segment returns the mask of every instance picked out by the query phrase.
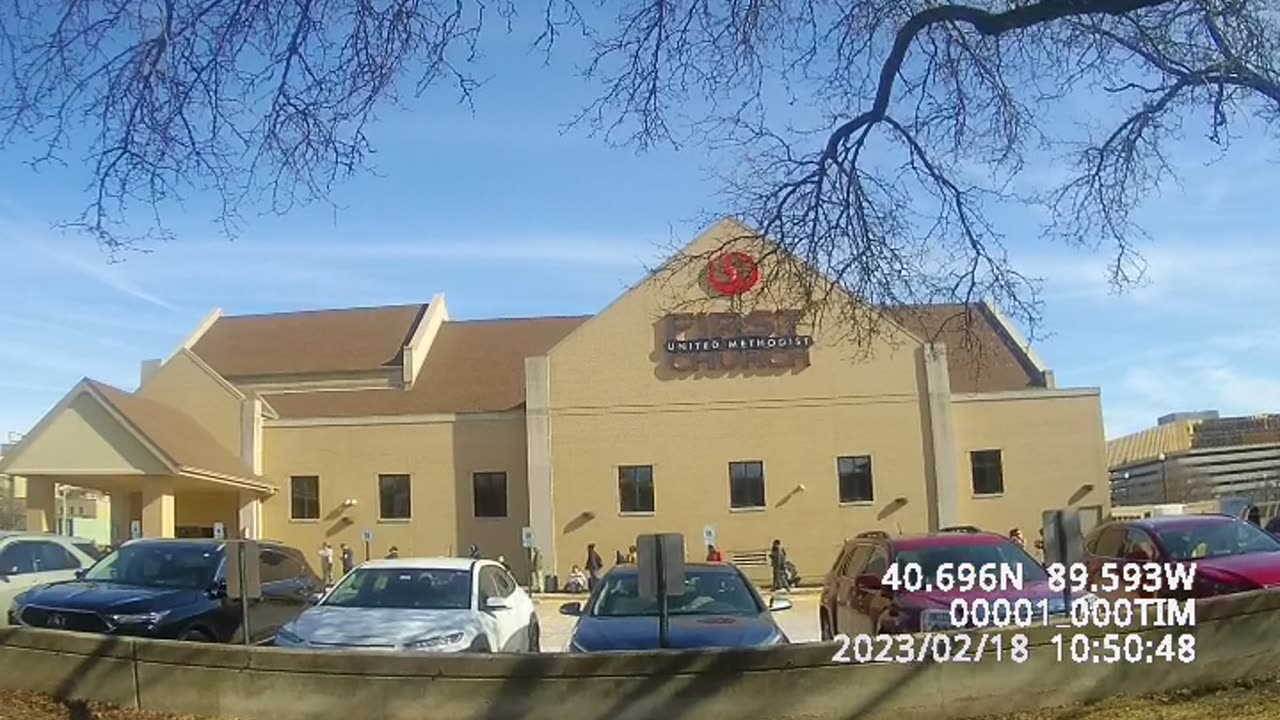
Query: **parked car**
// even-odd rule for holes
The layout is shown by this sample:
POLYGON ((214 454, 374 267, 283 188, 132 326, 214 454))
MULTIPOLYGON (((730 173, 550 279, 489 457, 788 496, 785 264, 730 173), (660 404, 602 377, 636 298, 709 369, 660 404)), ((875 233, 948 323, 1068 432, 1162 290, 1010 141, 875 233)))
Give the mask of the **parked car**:
POLYGON ((540 631, 533 601, 500 563, 487 560, 448 558, 397 559, 368 561, 352 571, 317 603, 278 632, 276 646, 311 648, 362 648, 376 650, 444 652, 540 651, 540 631))
POLYGON ((1094 529, 1085 540, 1085 561, 1089 569, 1089 580, 1103 596, 1154 595, 1178 598, 1198 598, 1280 586, 1280 540, 1249 522, 1229 515, 1181 515, 1143 518, 1109 522, 1094 529), (1128 591, 1126 587, 1110 588, 1113 583, 1100 578, 1104 564, 1153 563, 1195 563, 1194 579, 1190 589, 1169 587, 1168 574, 1161 592, 1128 591))
POLYGON ((1035 619, 1068 614, 1069 602, 1063 593, 1050 590, 1046 570, 1018 544, 993 533, 948 530, 936 533, 890 537, 864 534, 846 542, 825 579, 819 606, 820 637, 825 641, 839 634, 900 634, 952 628, 950 608, 955 599, 1028 600, 1033 604, 1035 619), (940 589, 935 581, 944 562, 956 568, 965 563, 977 568, 987 565, 1021 574, 1021 587, 986 590, 977 587, 940 589), (919 584, 902 582, 895 589, 884 584, 885 573, 895 564, 902 580, 907 580, 903 567, 916 564, 921 569, 919 584))
MULTIPOLYGON (((86 632, 211 642, 242 642, 242 606, 227 599, 225 561, 230 544, 220 540, 188 539, 138 539, 126 543, 86 570, 78 571, 76 579, 29 590, 16 598, 8 614, 12 624, 86 632)), ((310 570, 298 550, 275 543, 263 542, 258 544, 262 597, 249 603, 249 635, 251 642, 269 642, 277 631, 316 601, 322 583, 310 570)))
POLYGON ((26 590, 45 584, 73 579, 76 571, 91 566, 96 560, 96 545, 88 539, 44 533, 0 532, 0 625, 5 624, 14 598, 26 590))
MULTIPOLYGON (((773 619, 771 612, 792 608, 791 600, 776 595, 767 603, 742 572, 733 565, 717 563, 691 563, 686 566, 683 593, 669 598, 669 647, 675 649, 757 647, 790 643, 789 639, 773 619)), ((628 650, 660 649, 659 626, 659 607, 657 598, 640 596, 638 571, 634 565, 621 565, 609 570, 585 606, 574 601, 561 606, 560 613, 579 618, 569 640, 567 651, 579 653, 628 650)))

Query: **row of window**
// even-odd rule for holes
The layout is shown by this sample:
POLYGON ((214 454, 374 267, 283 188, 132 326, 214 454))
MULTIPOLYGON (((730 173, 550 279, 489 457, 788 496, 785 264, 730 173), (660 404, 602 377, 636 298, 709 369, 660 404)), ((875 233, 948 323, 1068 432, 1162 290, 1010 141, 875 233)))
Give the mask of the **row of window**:
MULTIPOLYGON (((762 508, 766 506, 764 462, 760 461, 735 461, 729 463, 730 507, 737 509, 762 508)), ((650 513, 655 511, 654 474, 652 465, 619 466, 618 473, 620 511, 626 513, 650 513)), ((838 499, 840 503, 874 502, 874 488, 871 456, 841 456, 836 461, 838 499)), ((474 515, 481 518, 507 518, 507 476, 505 472, 478 472, 472 474, 474 515)), ((379 474, 378 478, 379 518, 386 520, 410 519, 411 515, 411 482, 408 474, 379 474)), ((979 450, 970 452, 972 486, 974 495, 1001 494, 1004 490, 1001 450, 979 450)), ((314 520, 320 517, 319 476, 292 476, 291 481, 291 518, 302 520, 314 520)))
MULTIPOLYGON (((766 503, 764 463, 760 461, 736 461, 729 463, 730 507, 736 509, 764 508, 766 503)), ((874 490, 871 456, 862 455, 837 457, 837 494, 839 503, 874 502, 874 490)), ((623 466, 619 468, 619 487, 620 511, 626 513, 652 513, 655 508, 653 466, 623 466)), ((973 490, 975 495, 999 494, 1004 491, 1001 450, 979 450, 970 453, 973 490)))
MULTIPOLYGON (((475 517, 507 518, 507 476, 505 472, 478 472, 472 474, 475 517)), ((412 493, 410 476, 406 474, 378 474, 379 519, 388 520, 410 519, 412 515, 412 493)), ((291 518, 297 520, 316 520, 320 518, 320 507, 319 476, 291 476, 291 518)))

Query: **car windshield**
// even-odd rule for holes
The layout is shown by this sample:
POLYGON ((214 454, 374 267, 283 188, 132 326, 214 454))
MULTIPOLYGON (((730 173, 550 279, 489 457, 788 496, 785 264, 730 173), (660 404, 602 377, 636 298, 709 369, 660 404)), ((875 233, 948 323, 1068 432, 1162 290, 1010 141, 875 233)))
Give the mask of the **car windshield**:
MULTIPOLYGON (((669 611, 671 615, 756 615, 764 610, 757 597, 737 573, 721 571, 704 571, 686 570, 683 592, 669 598, 669 611)), ((633 572, 613 572, 606 576, 596 598, 591 614, 605 617, 658 616, 658 603, 656 598, 641 597, 639 591, 639 575, 633 572)))
POLYGON ((86 542, 76 542, 72 544, 82 552, 96 561, 102 558, 103 554, 95 544, 86 542))
POLYGON ((439 609, 471 609, 471 571, 464 569, 380 568, 366 568, 356 570, 343 580, 321 604, 326 606, 368 608, 439 609))
POLYGON ((86 580, 152 587, 199 589, 208 589, 213 585, 221 555, 219 548, 212 544, 165 543, 129 544, 118 549, 93 565, 85 574, 86 580))
POLYGON ((1280 551, 1280 541, 1267 533, 1246 522, 1238 521, 1222 522, 1200 522, 1160 529, 1156 533, 1171 560, 1192 560, 1250 553, 1280 551))
POLYGON ((943 564, 950 563, 952 576, 961 565, 967 565, 979 569, 984 565, 991 564, 1001 566, 1003 572, 1020 572, 1023 584, 1047 581, 1047 572, 1023 549, 1011 541, 985 544, 961 544, 905 549, 898 552, 895 559, 900 571, 905 565, 916 564, 920 566, 924 580, 932 584, 943 564))

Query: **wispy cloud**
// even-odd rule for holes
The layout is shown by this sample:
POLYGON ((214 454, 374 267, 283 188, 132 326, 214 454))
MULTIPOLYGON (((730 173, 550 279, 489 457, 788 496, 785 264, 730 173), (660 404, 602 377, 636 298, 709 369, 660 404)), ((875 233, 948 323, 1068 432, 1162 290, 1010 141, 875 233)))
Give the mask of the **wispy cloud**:
POLYGON ((44 260, 44 265, 52 264, 60 269, 91 280, 125 297, 167 310, 175 310, 174 305, 146 289, 129 277, 123 264, 112 265, 104 256, 86 257, 72 250, 59 246, 58 239, 51 234, 34 230, 31 226, 24 226, 10 221, 0 220, 0 238, 7 240, 13 245, 25 248, 44 260))
POLYGON ((1280 409, 1280 378, 1269 372, 1266 367, 1251 367, 1231 357, 1202 353, 1159 364, 1137 365, 1122 373, 1118 382, 1104 390, 1108 435, 1113 436, 1130 432, 1149 426, 1161 415, 1174 411, 1212 409, 1227 415, 1244 415, 1280 409))
POLYGON ((173 304, 148 291, 116 269, 121 266, 108 265, 105 260, 97 262, 91 261, 46 243, 35 243, 40 251, 47 257, 78 273, 83 276, 96 281, 113 290, 128 297, 169 310, 177 310, 173 304))
POLYGON ((1141 251, 1146 264, 1146 276, 1140 285, 1116 295, 1108 281, 1108 265, 1112 258, 1106 251, 1025 255, 1017 260, 1018 266, 1027 274, 1044 278, 1046 294, 1061 300, 1118 301, 1147 306, 1158 305, 1172 312, 1203 307, 1208 298, 1220 303, 1227 299, 1252 299, 1269 293, 1280 270, 1280 232, 1274 238, 1263 235, 1198 242, 1182 237, 1170 237, 1141 251))
POLYGON ((60 386, 52 384, 26 382, 6 380, 0 379, 0 389, 35 392, 41 393, 60 392, 64 392, 70 389, 68 386, 60 386))
MULTIPOLYGON (((521 263, 613 267, 636 267, 661 255, 667 238, 657 238, 649 242, 632 238, 618 239, 611 238, 589 239, 531 234, 525 235, 497 234, 493 237, 442 237, 445 233, 428 233, 420 240, 383 240, 370 242, 354 238, 350 241, 330 240, 318 242, 240 240, 235 245, 235 256, 239 263, 288 260, 305 267, 319 267, 326 261, 345 261, 444 260, 483 263, 521 263)), ((180 258, 188 252, 201 255, 216 254, 227 248, 226 244, 201 243, 189 245, 173 257, 180 258)))

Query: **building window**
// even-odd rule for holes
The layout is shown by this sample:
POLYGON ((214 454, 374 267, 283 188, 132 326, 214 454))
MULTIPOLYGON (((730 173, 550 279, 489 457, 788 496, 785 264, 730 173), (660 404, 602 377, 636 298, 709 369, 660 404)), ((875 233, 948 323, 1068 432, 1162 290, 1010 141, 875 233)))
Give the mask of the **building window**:
POLYGON ((839 503, 847 503, 872 502, 874 499, 871 456, 847 456, 837 458, 838 483, 839 503))
POLYGON ((985 495, 1000 494, 1004 492, 1002 465, 1002 450, 979 450, 970 452, 973 491, 974 495, 985 495))
POLYGON ((747 461, 745 462, 731 462, 729 466, 731 499, 731 508, 762 508, 766 507, 765 494, 765 485, 763 463, 759 461, 747 461))
POLYGON ((380 519, 409 519, 411 515, 411 499, 410 476, 406 474, 379 474, 380 519))
POLYGON ((620 499, 620 511, 624 513, 652 513, 655 509, 655 502, 652 466, 621 466, 618 470, 618 476, 620 499))
POLYGON ((507 476, 505 472, 478 472, 473 474, 474 510, 474 517, 507 518, 507 476))
POLYGON ((291 519, 299 519, 313 520, 320 518, 319 480, 318 476, 292 476, 290 481, 291 503, 291 519))

